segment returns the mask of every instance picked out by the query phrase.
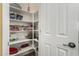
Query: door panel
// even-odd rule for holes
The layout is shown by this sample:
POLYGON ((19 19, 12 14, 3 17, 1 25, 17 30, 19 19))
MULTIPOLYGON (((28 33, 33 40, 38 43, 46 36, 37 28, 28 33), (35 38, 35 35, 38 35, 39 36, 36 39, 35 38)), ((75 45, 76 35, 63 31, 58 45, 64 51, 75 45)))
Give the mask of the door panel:
POLYGON ((67 9, 67 4, 62 4, 64 5, 60 4, 59 3, 58 9, 59 7, 58 12, 58 16, 57 23, 58 27, 57 25, 58 35, 66 35, 67 33, 67 28, 68 30, 67 26, 67 22, 68 24, 67 20, 67 16, 68 12, 67 14, 68 7, 67 9))
POLYGON ((51 45, 46 43, 45 46, 45 56, 47 56, 51 55, 51 45))
POLYGON ((40 15, 40 27, 41 29, 40 38, 41 36, 40 41, 42 45, 40 45, 41 50, 40 49, 40 53, 42 51, 43 52, 39 55, 43 55, 56 56, 67 56, 71 55, 70 56, 74 55, 78 55, 78 33, 77 26, 78 20, 79 4, 58 4, 55 3, 51 4, 41 4, 40 15), (75 48, 71 48, 68 44, 71 42, 73 43, 77 46, 75 48), (42 47, 44 48, 41 48, 42 47))
POLYGON ((0 4, 0 55, 2 55, 2 4, 0 4))
POLYGON ((68 50, 62 48, 58 48, 58 56, 67 56, 68 54, 68 50))
POLYGON ((66 35, 67 31, 67 5, 65 4, 61 5, 63 4, 59 4, 58 15, 58 20, 57 18, 58 25, 57 29, 58 27, 57 31, 58 29, 58 34, 61 35, 66 35))
POLYGON ((57 50, 58 54, 57 52, 58 56, 65 56, 69 54, 68 51, 68 47, 64 47, 63 44, 67 42, 69 39, 68 34, 67 30, 68 32, 68 20, 67 22, 68 18, 67 20, 68 16, 67 18, 68 12, 67 14, 68 10, 68 7, 67 6, 69 5, 65 4, 58 4, 58 18, 56 22, 57 22, 56 25, 57 25, 56 30, 57 30, 56 35, 56 41, 55 39, 56 43, 56 48, 58 51, 57 50))

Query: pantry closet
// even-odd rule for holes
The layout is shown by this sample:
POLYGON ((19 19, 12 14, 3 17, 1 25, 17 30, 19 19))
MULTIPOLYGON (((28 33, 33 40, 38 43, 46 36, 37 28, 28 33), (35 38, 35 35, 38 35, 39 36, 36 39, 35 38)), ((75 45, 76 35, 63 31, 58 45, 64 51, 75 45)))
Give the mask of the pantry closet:
POLYGON ((79 4, 74 4, 68 3, 70 4, 65 3, 61 4, 62 3, 50 3, 52 4, 46 3, 41 4, 37 3, 39 4, 33 3, 18 3, 20 4, 15 3, 11 4, 5 3, 3 5, 3 13, 2 30, 3 28, 2 35, 2 55, 7 56, 78 56, 79 48, 79 39, 78 35, 79 31, 79 25, 78 27, 79 23, 78 24, 79 20, 79 4))
POLYGON ((24 4, 20 3, 21 4, 12 3, 10 4, 9 5, 9 24, 10 22, 9 27, 9 55, 12 56, 37 56, 38 54, 38 47, 39 35, 38 22, 39 24, 38 15, 38 11, 37 4, 27 4, 29 3, 24 4), (35 11, 32 11, 33 8, 35 11), (34 9, 35 8, 37 9, 34 9))

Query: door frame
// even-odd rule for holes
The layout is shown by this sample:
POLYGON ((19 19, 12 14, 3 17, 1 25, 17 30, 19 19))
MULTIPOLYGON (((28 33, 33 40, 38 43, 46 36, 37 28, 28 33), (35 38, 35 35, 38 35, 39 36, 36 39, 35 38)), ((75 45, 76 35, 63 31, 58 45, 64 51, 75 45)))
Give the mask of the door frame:
POLYGON ((2 27, 3 27, 2 30, 3 28, 2 34, 3 32, 2 36, 3 40, 2 41, 2 51, 3 49, 2 54, 4 56, 8 56, 9 54, 9 4, 7 3, 3 3, 3 9, 2 7, 3 11, 3 20, 2 24, 3 22, 2 27))
POLYGON ((0 21, 0 57, 2 54, 2 3, 0 3, 0 16, 1 14, 0 21))

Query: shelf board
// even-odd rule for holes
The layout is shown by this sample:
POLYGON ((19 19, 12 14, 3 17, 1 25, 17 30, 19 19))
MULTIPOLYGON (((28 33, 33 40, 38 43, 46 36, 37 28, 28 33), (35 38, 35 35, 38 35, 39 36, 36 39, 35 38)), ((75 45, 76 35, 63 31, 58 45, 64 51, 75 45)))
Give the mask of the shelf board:
POLYGON ((34 20, 34 22, 38 22, 38 20, 34 20))
POLYGON ((25 32, 27 31, 9 31, 12 33, 16 33, 25 32))
POLYGON ((16 22, 27 23, 31 23, 33 21, 31 20, 24 21, 22 20, 10 19, 10 22, 16 22))
POLYGON ((26 52, 32 49, 34 49, 34 47, 30 46, 25 48, 24 48, 20 50, 20 51, 15 54, 9 55, 11 56, 15 56, 22 53, 26 52))
MULTIPOLYGON (((28 20, 24 21, 22 20, 10 19, 11 22, 20 22, 25 23, 29 23, 33 22, 32 20, 28 20)), ((38 20, 34 20, 34 22, 39 22, 38 21, 38 20)))
POLYGON ((10 31, 10 33, 20 33, 30 31, 39 31, 37 30, 30 30, 28 29, 24 31, 10 31))
POLYGON ((22 39, 24 40, 19 40, 11 42, 10 41, 10 45, 11 45, 24 42, 28 41, 32 41, 32 39, 22 39))
POLYGON ((40 31, 38 30, 32 30, 35 31, 40 31))
POLYGON ((32 39, 37 42, 39 41, 36 39, 32 39))

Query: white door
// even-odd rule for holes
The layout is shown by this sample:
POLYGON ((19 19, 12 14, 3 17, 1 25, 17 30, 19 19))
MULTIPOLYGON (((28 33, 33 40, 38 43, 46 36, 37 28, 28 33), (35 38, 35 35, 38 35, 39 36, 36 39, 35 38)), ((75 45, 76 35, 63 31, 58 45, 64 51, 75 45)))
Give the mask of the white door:
POLYGON ((50 4, 46 3, 48 4, 41 4, 40 12, 39 17, 40 22, 39 23, 41 32, 40 32, 39 47, 39 55, 46 56, 67 56, 78 55, 78 27, 77 23, 78 25, 79 13, 79 4, 58 4, 54 3, 50 4))

